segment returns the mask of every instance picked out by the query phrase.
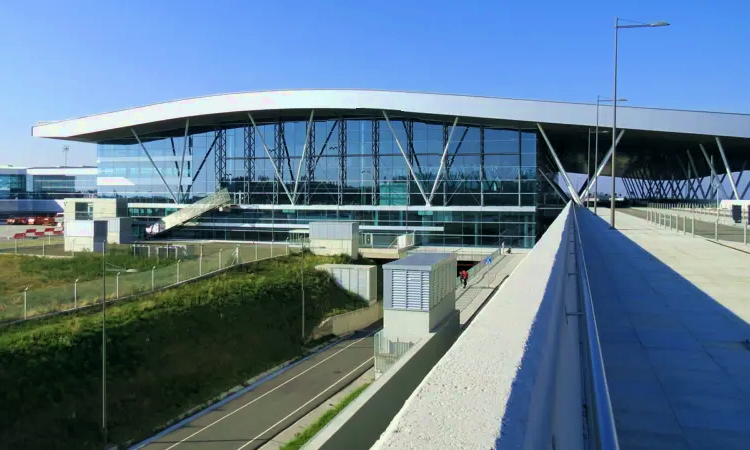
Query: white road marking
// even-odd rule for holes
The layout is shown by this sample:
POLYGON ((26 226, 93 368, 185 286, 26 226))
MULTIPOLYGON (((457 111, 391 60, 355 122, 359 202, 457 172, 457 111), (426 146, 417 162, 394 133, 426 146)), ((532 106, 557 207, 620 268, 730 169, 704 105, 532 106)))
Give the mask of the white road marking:
POLYGON ((330 359, 342 352, 374 334, 375 330, 360 339, 350 344, 333 354, 324 359, 288 380, 265 393, 233 411, 225 415, 213 422, 167 448, 166 450, 170 450, 174 448, 214 425, 222 421, 228 417, 252 404, 268 395, 311 370, 330 359))
POLYGON ((236 450, 241 450, 253 442, 257 440, 277 426, 299 411, 319 397, 342 381, 368 363, 375 358, 373 356, 368 359, 357 367, 341 378, 307 402, 288 415, 277 422, 254 438, 249 441, 236 450))

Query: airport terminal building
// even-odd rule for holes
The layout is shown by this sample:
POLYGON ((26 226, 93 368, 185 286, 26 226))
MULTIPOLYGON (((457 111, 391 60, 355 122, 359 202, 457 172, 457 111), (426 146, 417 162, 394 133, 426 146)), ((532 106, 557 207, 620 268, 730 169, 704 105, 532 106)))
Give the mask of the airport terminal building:
MULTIPOLYGON (((228 197, 170 224, 159 238, 283 241, 305 232, 311 220, 358 221, 366 245, 386 246, 403 233, 414 233, 416 245, 497 247, 502 242, 509 246, 530 248, 567 200, 585 197, 589 180, 580 189, 571 185, 565 172, 610 174, 606 159, 611 150, 611 108, 592 105, 451 95, 361 90, 303 90, 229 94, 175 101, 63 121, 40 123, 33 127, 33 136, 97 143, 97 197, 127 197, 131 215, 142 230, 159 219, 217 198, 217 191, 228 197), (600 139, 597 159, 592 151, 596 135, 600 139)), ((750 136, 750 118, 745 115, 618 107, 617 176, 628 178, 628 197, 651 198, 665 190, 673 198, 696 197, 694 181, 731 166, 739 167, 750 136), (679 156, 692 147, 696 160, 685 158, 680 172, 679 156), (718 157, 702 160, 701 148, 718 157), (676 180, 686 180, 677 191, 671 184, 676 180)))

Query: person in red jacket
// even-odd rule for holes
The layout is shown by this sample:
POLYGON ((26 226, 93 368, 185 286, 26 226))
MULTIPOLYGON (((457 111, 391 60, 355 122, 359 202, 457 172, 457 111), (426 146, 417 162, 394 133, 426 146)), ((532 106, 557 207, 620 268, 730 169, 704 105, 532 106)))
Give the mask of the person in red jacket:
POLYGON ((463 284, 463 288, 465 289, 467 285, 468 277, 468 273, 466 270, 462 270, 460 273, 460 278, 463 284))

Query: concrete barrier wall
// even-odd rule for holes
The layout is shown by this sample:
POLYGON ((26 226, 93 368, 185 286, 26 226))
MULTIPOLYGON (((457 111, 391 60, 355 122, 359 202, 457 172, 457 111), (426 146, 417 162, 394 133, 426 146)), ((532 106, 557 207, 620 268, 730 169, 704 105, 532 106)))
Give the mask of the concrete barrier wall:
MULTIPOLYGON (((572 211, 569 205, 547 231, 544 236, 444 356, 419 385, 373 448, 378 449, 450 448, 577 449, 584 448, 583 435, 581 376, 578 337, 578 316, 565 314, 578 312, 575 270, 572 211)), ((359 433, 368 433, 365 423, 360 423, 359 433)))
POLYGON ((324 336, 332 334, 338 336, 364 328, 383 318, 383 305, 380 301, 370 306, 334 316, 326 319, 317 326, 311 333, 310 339, 317 339, 324 336))
MULTIPOLYGON (((306 450, 345 450, 370 448, 377 440, 424 377, 450 347, 459 333, 459 315, 456 310, 435 332, 423 338, 367 389, 302 448, 306 450)), ((417 446, 413 448, 433 448, 422 446, 417 446)))

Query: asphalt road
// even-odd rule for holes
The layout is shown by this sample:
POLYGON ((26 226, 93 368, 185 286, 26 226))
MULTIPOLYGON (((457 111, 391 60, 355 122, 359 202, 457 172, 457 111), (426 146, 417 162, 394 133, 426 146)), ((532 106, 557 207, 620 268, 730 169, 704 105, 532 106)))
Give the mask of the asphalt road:
POLYGON ((359 332, 328 349, 298 364, 275 378, 264 383, 255 389, 211 412, 141 448, 151 450, 167 450, 171 449, 188 450, 252 450, 258 448, 357 378, 373 365, 373 334, 383 326, 381 321, 366 329, 359 332))
MULTIPOLYGON (((719 224, 718 231, 719 241, 743 242, 743 231, 741 225, 736 227, 719 224)), ((695 235, 713 239, 715 235, 715 223, 698 220, 695 220, 695 235)), ((646 220, 647 216, 645 211, 626 208, 622 208, 617 211, 623 212, 646 220)), ((686 224, 687 234, 691 234, 691 220, 688 216, 686 224)), ((683 220, 680 216, 679 223, 680 231, 682 231, 683 225, 683 220)), ((673 230, 675 226, 673 218, 673 230)))

